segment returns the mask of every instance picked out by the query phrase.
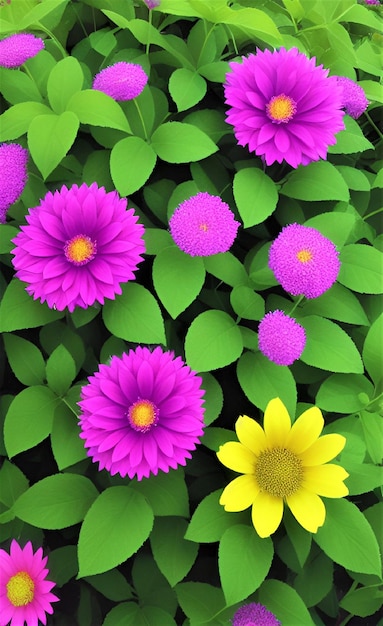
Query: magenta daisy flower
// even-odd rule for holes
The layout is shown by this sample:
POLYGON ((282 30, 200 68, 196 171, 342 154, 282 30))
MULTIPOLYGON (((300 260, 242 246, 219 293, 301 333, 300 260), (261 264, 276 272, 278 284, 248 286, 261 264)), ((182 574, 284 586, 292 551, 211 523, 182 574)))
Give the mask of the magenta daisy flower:
POLYGON ((158 346, 152 351, 146 347, 138 347, 119 357, 113 356, 108 365, 100 365, 98 371, 88 379, 89 383, 82 388, 80 406, 82 412, 80 416, 81 438, 85 440, 85 445, 92 460, 99 463, 99 469, 107 469, 112 475, 117 474, 140 480, 152 474, 157 475, 159 470, 167 473, 172 468, 186 464, 186 459, 191 458, 190 451, 194 450, 202 435, 204 426, 203 419, 204 411, 202 407, 204 391, 201 387, 202 379, 184 363, 180 357, 174 357, 173 352, 164 351, 158 346))
POLYGON ((141 94, 148 81, 148 77, 141 66, 137 64, 125 62, 118 62, 113 65, 107 67, 98 73, 94 78, 92 88, 103 92, 117 101, 126 101, 134 99, 141 94))
POLYGON ((104 299, 114 299, 116 294, 121 294, 121 284, 134 279, 134 274, 145 250, 143 238, 144 229, 133 209, 127 210, 127 199, 121 199, 116 191, 108 192, 94 183, 90 186, 83 184, 79 187, 75 184, 69 189, 65 186, 53 193, 49 191, 38 206, 30 210, 26 217, 27 225, 21 227, 21 232, 12 240, 16 247, 11 251, 14 255, 13 263, 18 278, 27 284, 26 291, 36 299, 47 303, 50 308, 73 311, 75 307, 86 308, 96 303, 104 304, 104 299))
POLYGON ((232 626, 281 626, 281 622, 269 611, 262 604, 256 603, 249 603, 239 608, 234 615, 232 621, 232 626))
POLYGON ((349 78, 341 76, 337 76, 338 85, 340 85, 342 89, 342 106, 347 114, 357 120, 367 108, 369 103, 365 95, 363 88, 349 78))
POLYGON ((292 364, 295 360, 299 359, 305 347, 306 339, 305 329, 293 319, 280 310, 276 310, 266 314, 260 322, 258 330, 258 342, 260 351, 271 361, 279 365, 287 366, 292 364))
POLYGON ((27 171, 28 151, 20 145, 16 143, 4 143, 0 145, 0 224, 6 222, 6 213, 10 206, 16 202, 20 197, 23 191, 27 181, 27 171))
POLYGON ((22 65, 29 59, 37 55, 44 47, 44 41, 40 38, 28 33, 16 33, 0 41, 0 67, 11 68, 16 68, 22 65))
POLYGON ((269 249, 269 267, 285 291, 295 296, 302 295, 309 299, 319 297, 333 285, 337 278, 340 268, 339 254, 334 244, 314 228, 294 223, 284 227, 269 249))
POLYGON ((27 626, 37 626, 38 620, 45 625, 46 621, 46 614, 53 614, 51 603, 60 599, 51 592, 56 583, 46 580, 49 570, 45 568, 48 558, 42 556, 44 551, 40 547, 34 554, 32 545, 30 541, 22 549, 16 540, 12 540, 9 553, 0 548, 0 626, 23 626, 25 622, 27 626))
POLYGON ((229 64, 232 71, 227 74, 224 89, 226 103, 230 107, 227 114, 227 120, 234 128, 234 133, 239 145, 244 146, 264 159, 267 165, 285 161, 295 168, 326 157, 328 147, 336 143, 336 133, 344 128, 341 106, 341 91, 335 77, 328 77, 328 71, 315 64, 315 58, 309 59, 295 48, 288 50, 282 48, 274 52, 257 50, 257 54, 252 54, 242 59, 242 63, 233 62, 229 64))
POLYGON ((235 240, 240 223, 234 219, 234 215, 227 204, 217 196, 213 196, 206 192, 200 192, 181 203, 176 209, 169 221, 170 233, 177 246, 186 253, 192 256, 208 256, 228 251, 235 240))

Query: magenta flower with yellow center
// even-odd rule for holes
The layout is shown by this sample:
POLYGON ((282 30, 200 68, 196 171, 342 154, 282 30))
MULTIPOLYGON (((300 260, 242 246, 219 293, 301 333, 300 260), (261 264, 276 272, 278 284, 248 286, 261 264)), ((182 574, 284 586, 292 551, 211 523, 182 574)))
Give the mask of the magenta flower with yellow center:
POLYGON ((343 482, 349 475, 342 467, 335 464, 328 464, 344 447, 346 440, 341 434, 330 434, 320 436, 324 425, 324 419, 319 408, 313 407, 305 411, 292 425, 288 411, 280 399, 276 398, 269 402, 265 411, 263 429, 256 421, 245 415, 239 417, 235 425, 238 442, 228 442, 221 446, 217 454, 220 461, 231 470, 242 474, 227 485, 222 494, 220 500, 226 511, 233 512, 243 511, 252 505, 252 521, 255 529, 260 537, 268 537, 276 531, 282 521, 284 505, 287 505, 300 525, 308 531, 314 533, 324 524, 326 515, 325 506, 320 496, 331 498, 341 498, 349 493, 343 482))

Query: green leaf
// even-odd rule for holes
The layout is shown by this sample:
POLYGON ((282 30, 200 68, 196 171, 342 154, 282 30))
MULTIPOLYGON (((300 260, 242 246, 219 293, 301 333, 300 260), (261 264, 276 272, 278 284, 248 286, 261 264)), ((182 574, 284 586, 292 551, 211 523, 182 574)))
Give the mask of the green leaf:
POLYGON ((337 324, 319 316, 314 315, 300 318, 299 323, 306 329, 306 346, 300 358, 306 364, 328 371, 342 373, 363 373, 363 365, 361 357, 354 343, 345 331, 340 328, 337 324))
POLYGON ((218 150, 217 146, 208 136, 208 135, 195 126, 181 122, 166 122, 158 127, 154 132, 151 139, 153 148, 159 157, 163 160, 169 163, 187 163, 201 160, 209 156, 218 150))
POLYGON ((330 289, 317 298, 305 301, 300 311, 303 315, 316 315, 345 322, 350 324, 368 326, 369 321, 363 308, 358 299, 349 289, 338 283, 335 283, 330 289))
POLYGON ((204 417, 204 424, 207 425, 211 424, 214 420, 218 418, 222 409, 223 403, 223 394, 221 386, 214 377, 214 376, 209 373, 202 374, 202 387, 205 391, 204 397, 203 395, 205 412, 204 417))
POLYGON ((31 25, 38 23, 59 7, 65 8, 65 7, 69 0, 50 0, 47 2, 45 2, 34 7, 24 15, 22 20, 18 23, 18 27, 20 31, 24 30, 31 27, 31 25))
POLYGON ((222 590, 206 583, 196 582, 184 582, 177 585, 175 589, 179 603, 186 616, 190 618, 190 624, 202 624, 209 623, 216 614, 221 612, 226 607, 222 590))
POLYGON ((169 247, 173 245, 173 242, 169 232, 161 228, 145 228, 144 239, 146 247, 146 254, 155 256, 159 254, 162 250, 169 247))
POLYGON ((0 332, 9 332, 29 328, 38 327, 63 317, 66 313, 49 309, 47 305, 34 300, 25 290, 25 284, 15 278, 11 280, 4 294, 0 303, 0 332))
POLYGON ((383 422, 381 416, 376 413, 372 413, 365 411, 361 411, 360 416, 364 437, 369 455, 374 463, 379 464, 383 456, 383 422))
POLYGON ((122 296, 117 296, 114 301, 108 300, 103 307, 103 319, 106 326, 111 333, 118 337, 132 342, 143 343, 153 343, 166 344, 163 318, 158 303, 152 294, 144 287, 136 283, 131 282, 122 286, 122 296))
POLYGON ((11 508, 20 495, 28 489, 29 485, 28 480, 19 468, 15 465, 11 463, 5 458, 3 464, 0 470, 0 482, 1 486, 0 497, 0 502, 10 508, 11 508))
POLYGON ((227 313, 217 310, 210 310, 202 313, 195 318, 191 324, 188 330, 185 341, 185 351, 187 364, 194 370, 204 372, 217 369, 228 365, 237 359, 242 352, 243 346, 241 333, 234 321, 227 313))
POLYGON ((16 516, 31 525, 46 529, 60 529, 72 526, 83 520, 86 513, 98 494, 97 490, 90 479, 80 475, 67 473, 65 474, 55 474, 41 480, 33 485, 19 497, 13 508, 16 516))
POLYGON ((40 115, 34 118, 29 125, 28 134, 28 146, 32 157, 36 165, 40 171, 44 179, 58 166, 73 144, 79 128, 79 120, 77 116, 70 111, 66 111, 59 115, 40 115))
POLYGON ((383 262, 383 253, 377 249, 365 244, 352 244, 344 247, 340 253, 341 266, 337 281, 356 292, 361 293, 378 294, 383 293, 383 283, 381 279, 381 269, 383 262))
POLYGON ((316 396, 316 404, 322 409, 326 411, 342 413, 353 413, 363 409, 374 394, 374 388, 371 382, 365 376, 358 374, 334 374, 323 382, 316 396))
POLYGON ((198 550, 198 545, 183 538, 187 527, 187 521, 179 517, 163 517, 156 519, 153 530, 150 537, 150 542, 154 558, 160 570, 169 582, 172 587, 182 580, 190 570, 196 558, 198 550))
POLYGON ((272 579, 267 579, 261 586, 259 590, 259 601, 269 609, 281 622, 285 626, 314 626, 314 623, 302 599, 294 589, 285 583, 272 579))
POLYGON ((321 600, 330 592, 333 584, 333 562, 323 553, 317 549, 313 556, 311 555, 305 566, 298 574, 294 581, 294 587, 304 602, 307 607, 312 607, 318 605, 321 600))
POLYGON ((289 175, 287 181, 282 187, 280 193, 289 197, 298 199, 311 201, 326 200, 342 200, 347 202, 349 199, 349 190, 343 178, 334 165, 327 161, 313 162, 306 166, 300 166, 289 175))
POLYGON ((153 524, 153 513, 145 498, 134 490, 126 486, 109 487, 99 495, 90 508, 86 515, 80 531, 78 546, 79 570, 79 578, 101 573, 109 570, 124 562, 140 548, 151 532, 153 524))
POLYGON ((179 68, 172 73, 169 80, 169 92, 176 105, 179 112, 189 109, 202 100, 206 93, 207 89, 206 81, 195 70, 194 72, 186 68, 179 68))
POLYGON ((160 608, 174 615, 177 609, 177 602, 175 593, 159 569, 152 555, 147 551, 141 551, 135 556, 131 573, 133 584, 141 606, 147 605, 160 608))
POLYGON ((116 602, 119 602, 133 598, 133 592, 132 588, 128 583, 124 576, 117 569, 113 569, 107 572, 93 576, 85 577, 85 581, 91 585, 105 597, 116 602))
POLYGON ((202 258, 198 257, 192 257, 186 254, 174 246, 166 248, 159 253, 154 260, 153 267, 153 281, 156 292, 162 303, 173 319, 174 319, 188 307, 193 302, 200 292, 205 280, 205 268, 202 258))
POLYGON ((234 198, 245 228, 247 228, 263 222, 272 214, 276 207, 278 200, 278 194, 276 186, 273 180, 261 170, 257 168, 246 168, 237 172, 234 177, 233 188, 234 198))
POLYGON ((23 338, 16 335, 5 333, 3 336, 6 352, 9 364, 14 374, 19 381, 26 386, 30 386, 42 384, 45 379, 45 363, 40 350, 31 342, 23 338))
POLYGON ((227 529, 220 540, 218 565, 222 587, 227 605, 232 605, 245 599, 259 587, 268 574, 274 554, 273 544, 271 538, 261 539, 251 526, 236 525, 227 529))
POLYGON ((350 154, 362 152, 374 148, 373 144, 365 138, 359 124, 352 118, 346 115, 344 119, 345 125, 346 128, 338 133, 336 137, 338 142, 333 146, 329 146, 328 151, 331 154, 350 154))
POLYGON ((68 390, 76 375, 76 365, 74 359, 67 349, 63 345, 59 345, 51 354, 47 361, 46 368, 46 373, 48 386, 58 395, 61 396, 68 390))
POLYGON ((188 493, 182 468, 178 467, 177 471, 166 473, 160 473, 156 476, 152 475, 148 479, 140 481, 132 482, 131 487, 144 496, 149 503, 155 516, 178 516, 187 517, 189 514, 189 506, 188 493))
POLYGON ((53 111, 45 105, 38 102, 32 102, 22 102, 11 107, 4 112, 0 117, 0 141, 6 141, 15 139, 26 133, 32 120, 37 116, 48 114, 54 115, 53 111))
POLYGON ((307 532, 297 521, 288 508, 285 509, 284 516, 284 525, 286 529, 288 538, 295 552, 300 567, 303 568, 309 555, 312 542, 312 534, 307 532))
POLYGON ((230 295, 230 303, 235 313, 241 318, 251 320, 259 320, 265 315, 265 303, 263 298, 251 288, 244 285, 236 285, 233 289, 230 295))
POLYGON ((35 446, 46 438, 50 433, 55 410, 58 400, 55 394, 49 389, 43 386, 33 386, 25 389, 15 396, 9 408, 5 418, 4 427, 4 440, 6 449, 9 457, 12 457, 35 446))
POLYGON ((342 457, 342 465, 349 474, 347 481, 350 496, 352 496, 372 492, 376 489, 381 487, 383 483, 383 468, 378 465, 374 465, 370 463, 359 463, 350 461, 350 462, 342 457))
POLYGON ((381 565, 378 544, 373 530, 363 514, 354 503, 343 499, 326 499, 326 519, 325 523, 314 536, 314 540, 319 546, 333 561, 354 572, 381 575, 381 565))
POLYGON ((78 571, 77 554, 77 548, 73 545, 66 545, 49 552, 49 572, 52 580, 54 580, 58 587, 61 587, 69 581, 70 579, 75 577, 78 571))
POLYGON ((242 263, 230 252, 226 252, 203 258, 206 271, 208 272, 220 280, 233 287, 243 284, 248 284, 249 281, 247 273, 242 263))
POLYGON ((79 436, 80 431, 78 421, 70 408, 61 402, 55 411, 51 435, 51 441, 52 451, 59 470, 65 469, 77 463, 82 460, 87 458, 83 440, 79 436))
POLYGON ((14 104, 30 101, 42 102, 42 97, 35 82, 26 74, 24 72, 14 71, 14 69, 7 69, 1 66, 0 71, 0 80, 2 95, 9 103, 14 104))
POLYGON ((334 213, 322 213, 307 220, 304 225, 310 227, 317 229, 319 231, 336 245, 338 249, 342 248, 346 242, 355 225, 356 219, 354 214, 348 213, 332 212, 334 213))
POLYGON ((218 427, 209 427, 205 429, 204 434, 202 441, 202 444, 207 447, 207 448, 216 452, 218 451, 221 445, 228 442, 233 440, 233 432, 224 428, 218 427))
POLYGON ((345 165, 337 165, 338 172, 340 172, 349 188, 356 191, 364 191, 369 192, 371 187, 370 182, 368 178, 364 172, 353 167, 345 165))
POLYGON ((114 146, 111 152, 110 159, 110 170, 113 181, 117 189, 121 196, 126 196, 132 194, 143 186, 150 176, 155 166, 157 158, 156 154, 149 144, 139 137, 131 136, 118 141, 114 146))
POLYGON ((74 94, 80 91, 83 85, 84 77, 82 69, 78 60, 72 56, 68 56, 56 63, 49 75, 47 85, 48 98, 51 106, 55 113, 60 114, 66 110, 66 105, 74 94))
POLYGON ((123 603, 116 606, 107 614, 102 626, 160 626, 176 626, 176 623, 170 614, 158 607, 152 606, 145 606, 141 607, 133 602, 123 603))
POLYGON ((267 359, 264 355, 259 352, 254 353, 250 352, 245 352, 238 361, 237 368, 237 377, 242 389, 250 401, 257 407, 264 411, 269 401, 274 398, 279 397, 285 405, 292 419, 295 414, 297 395, 295 380, 289 368, 277 365, 267 359))
POLYGON ((15 227, 8 224, 1 224, 1 232, 2 236, 0 240, 0 254, 9 254, 14 247, 14 245, 11 240, 18 234, 19 230, 15 227))
POLYGON ((350 614, 365 617, 371 615, 380 610, 383 602, 383 592, 378 585, 367 587, 363 587, 349 591, 340 601, 339 605, 350 614))
POLYGON ((131 131, 128 121, 120 105, 113 99, 109 96, 98 90, 88 89, 76 93, 72 96, 67 105, 67 111, 71 111, 77 116, 81 123, 96 126, 111 128, 123 131, 130 133, 131 131))
MULTIPOLYGON (((226 6, 217 16, 217 21, 234 26, 242 30, 252 39, 259 39, 273 46, 281 45, 281 35, 271 17, 265 12, 256 8, 240 8, 240 10, 235 10, 226 6)), ((198 4, 206 7, 204 0, 197 0, 198 4)))
POLYGON ((229 514, 224 510, 223 506, 219 504, 219 499, 222 491, 221 489, 211 493, 202 500, 198 505, 191 519, 187 530, 185 534, 185 539, 200 543, 210 543, 219 541, 226 530, 234 525, 245 523, 249 516, 248 512, 234 513, 229 514))

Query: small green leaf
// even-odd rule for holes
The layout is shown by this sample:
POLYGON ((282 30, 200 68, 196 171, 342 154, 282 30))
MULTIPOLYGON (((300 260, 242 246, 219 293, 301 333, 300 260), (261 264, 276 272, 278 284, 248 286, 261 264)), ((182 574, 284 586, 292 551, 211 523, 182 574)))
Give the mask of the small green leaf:
POLYGON ((47 86, 48 98, 51 106, 55 113, 60 114, 65 111, 67 103, 73 95, 81 90, 84 79, 83 71, 79 62, 74 56, 69 56, 58 61, 52 69, 48 77, 47 86))
POLYGON ((350 154, 362 152, 374 148, 373 144, 364 137, 363 133, 358 123, 353 119, 347 115, 344 117, 346 128, 338 133, 336 137, 338 142, 333 146, 329 146, 328 151, 331 154, 350 154))
POLYGON ((178 112, 187 110, 202 100, 206 93, 207 89, 206 81, 195 70, 194 72, 186 68, 179 68, 172 73, 169 80, 169 93, 176 104, 178 112))
POLYGON ((3 336, 8 361, 13 372, 18 380, 26 386, 30 386, 42 384, 45 379, 45 363, 40 350, 31 342, 23 338, 16 335, 5 333, 3 336))
POLYGON ((67 111, 71 111, 77 116, 81 123, 90 125, 117 129, 129 133, 131 132, 130 126, 122 109, 118 103, 109 96, 98 90, 88 89, 76 93, 72 96, 67 105, 67 111))
POLYGON ((178 516, 187 517, 189 514, 189 506, 188 493, 182 468, 178 468, 176 472, 162 473, 158 473, 157 476, 150 476, 150 479, 132 482, 131 487, 144 496, 149 503, 155 516, 178 516))
POLYGON ((330 593, 333 583, 333 563, 325 554, 317 549, 312 552, 305 566, 298 574, 294 581, 294 587, 305 603, 307 607, 312 607, 318 605, 320 601, 330 593))
POLYGON ((272 579, 267 579, 261 586, 259 590, 259 601, 271 611, 281 622, 285 626, 314 626, 314 623, 302 599, 294 589, 289 585, 280 581, 272 579))
POLYGON ((132 194, 143 186, 151 175, 156 163, 157 157, 151 146, 140 137, 131 136, 118 141, 114 146, 111 152, 110 159, 110 170, 113 181, 117 189, 121 196, 126 196, 132 194))
POLYGON ((205 395, 203 396, 205 409, 204 420, 205 425, 211 424, 214 420, 218 418, 222 409, 223 403, 223 394, 221 386, 211 373, 203 373, 202 376, 203 381, 202 383, 202 387, 205 391, 205 395))
POLYGON ((234 198, 245 229, 263 222, 272 214, 276 207, 278 200, 278 194, 276 186, 273 180, 259 168, 246 168, 237 172, 234 177, 233 188, 234 198))
POLYGON ((381 463, 383 455, 383 422, 381 416, 376 413, 372 413, 365 411, 361 411, 360 416, 365 442, 366 442, 367 450, 373 462, 377 464, 381 463))
POLYGON ((247 273, 242 263, 231 252, 227 252, 214 255, 208 257, 204 257, 205 270, 220 280, 233 287, 244 284, 248 284, 249 281, 247 273))
POLYGON ((141 607, 137 604, 132 602, 125 602, 116 606, 107 614, 102 626, 160 626, 176 626, 176 623, 170 614, 158 607, 152 606, 145 606, 141 607))
POLYGON ((245 285, 236 285, 233 289, 230 295, 230 303, 235 313, 241 318, 251 320, 259 320, 265 315, 265 303, 263 298, 251 288, 245 285))
POLYGON ((156 519, 153 530, 150 537, 150 542, 154 558, 160 570, 172 586, 181 581, 187 574, 191 568, 196 558, 198 550, 197 544, 183 538, 187 527, 187 521, 179 517, 168 517, 170 516, 156 519))
POLYGON ((355 225, 356 219, 355 214, 347 213, 334 212, 332 213, 322 213, 307 220, 304 225, 310 227, 317 229, 319 231, 336 245, 338 249, 342 248, 346 242, 355 225))
POLYGON ((64 345, 59 345, 51 354, 47 361, 46 368, 46 373, 48 385, 57 395, 61 396, 69 389, 76 375, 76 365, 74 359, 64 345))
POLYGON ((365 366, 367 371, 376 385, 382 379, 382 349, 381 340, 383 336, 383 314, 381 314, 375 321, 370 328, 368 332, 364 343, 362 355, 365 366))
POLYGON ((201 160, 209 156, 218 150, 217 146, 205 133, 195 126, 181 122, 166 122, 158 127, 153 134, 151 139, 153 148, 159 157, 163 160, 169 163, 187 163, 201 160))
POLYGON ((347 202, 349 199, 349 190, 343 178, 334 165, 327 161, 313 162, 306 166, 300 166, 289 175, 287 181, 279 192, 286 196, 302 200, 314 201, 323 200, 342 200, 347 202))
POLYGON ((340 601, 340 606, 350 614, 362 617, 366 617, 371 615, 380 610, 383 602, 383 590, 377 585, 367 587, 363 587, 349 591, 340 601))
POLYGON ((49 552, 49 571, 50 575, 57 585, 61 587, 69 581, 70 579, 75 577, 78 571, 77 554, 77 548, 73 545, 66 545, 49 552))
POLYGON ((377 249, 365 244, 352 244, 344 247, 340 253, 341 266, 338 278, 339 282, 354 291, 359 293, 378 294, 383 293, 383 282, 381 279, 381 269, 383 262, 383 253, 377 249))
POLYGON ((77 116, 70 111, 66 111, 58 115, 39 115, 32 120, 28 129, 28 146, 32 157, 36 165, 40 171, 44 179, 55 169, 66 155, 73 144, 79 128, 79 120, 77 116))
POLYGON ((51 441, 52 451, 59 470, 65 469, 73 465, 86 458, 86 453, 83 440, 79 436, 80 431, 77 418, 66 404, 62 402, 55 411, 51 435, 51 441))
POLYGON ((6 459, 5 458, 3 464, 0 470, 0 482, 1 486, 0 495, 0 502, 10 508, 11 508, 20 495, 28 489, 29 485, 28 480, 19 468, 6 459))
POLYGON ((198 625, 200 624, 211 623, 212 618, 219 613, 225 608, 225 602, 222 590, 206 583, 196 582, 184 582, 177 585, 175 589, 179 603, 186 616, 190 618, 190 623, 198 625))
MULTIPOLYGON (((219 541, 227 529, 237 524, 245 523, 249 516, 249 512, 233 513, 228 514, 219 503, 219 499, 222 492, 221 489, 211 493, 202 500, 198 505, 191 519, 187 530, 185 534, 185 538, 191 541, 202 543, 210 543, 219 541)), ((235 436, 233 432, 233 441, 235 436)))
POLYGON ((364 376, 360 374, 334 374, 323 382, 316 396, 316 404, 322 409, 326 411, 342 413, 353 413, 363 409, 374 394, 374 388, 371 382, 364 376), (366 394, 366 399, 364 402, 362 394, 366 394))
POLYGON ((241 333, 234 321, 227 313, 217 310, 210 310, 202 313, 195 318, 191 324, 188 330, 185 341, 185 351, 187 364, 194 370, 204 372, 217 369, 225 366, 236 360, 242 352, 243 346, 241 333))
POLYGON ((117 569, 113 569, 107 572, 93 576, 85 577, 85 581, 91 585, 105 597, 115 602, 119 602, 133 598, 133 592, 132 588, 128 583, 124 576, 117 569))
POLYGON ((301 312, 305 315, 316 315, 356 325, 369 326, 369 321, 363 308, 357 297, 348 289, 339 283, 335 283, 330 289, 317 298, 305 301, 302 307, 301 312))
POLYGON ((25 284, 14 277, 8 285, 0 303, 0 332, 7 332, 40 326, 61 318, 66 314, 64 312, 50 310, 47 305, 34 300, 25 290, 25 284))
POLYGON ((53 111, 48 107, 42 103, 30 101, 32 102, 23 102, 16 104, 5 111, 0 117, 0 141, 6 141, 15 139, 26 133, 32 120, 37 116, 49 114, 54 115, 53 111))
POLYGON ((0 80, 2 95, 12 105, 29 101, 42 102, 42 97, 36 84, 31 77, 23 72, 14 71, 14 69, 7 69, 1 66, 0 71, 0 80))

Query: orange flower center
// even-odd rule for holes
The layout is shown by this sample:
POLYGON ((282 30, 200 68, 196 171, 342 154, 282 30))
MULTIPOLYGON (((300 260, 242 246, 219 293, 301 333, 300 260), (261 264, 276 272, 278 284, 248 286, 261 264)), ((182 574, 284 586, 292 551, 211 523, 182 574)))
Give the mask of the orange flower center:
POLYGON ((303 478, 303 468, 301 460, 290 450, 285 448, 275 448, 261 452, 257 460, 255 470, 255 475, 261 490, 266 492, 276 497, 283 498, 289 496, 298 491, 301 486, 303 478))
POLYGON ((141 400, 141 399, 130 406, 128 413, 128 420, 133 429, 140 432, 148 432, 151 428, 157 424, 158 420, 159 412, 156 406, 150 400, 141 400))
POLYGON ((206 223, 202 223, 199 225, 199 229, 205 232, 208 232, 209 228, 209 227, 206 223))
POLYGON ((278 123, 286 123, 290 121, 296 112, 296 104, 294 100, 290 97, 283 94, 277 96, 273 96, 269 102, 266 107, 266 111, 268 116, 273 122, 278 123))
POLYGON ((302 263, 307 263, 312 260, 313 256, 312 252, 310 250, 306 249, 301 249, 303 250, 298 251, 296 255, 298 260, 302 263))
POLYGON ((97 248, 96 242, 93 242, 88 236, 80 234, 67 241, 64 248, 65 255, 68 261, 77 266, 85 265, 95 257, 97 248))
POLYGON ((7 597, 11 604, 16 607, 25 606, 32 602, 34 595, 35 584, 29 574, 24 571, 20 571, 9 579, 6 585, 7 593, 7 597))

